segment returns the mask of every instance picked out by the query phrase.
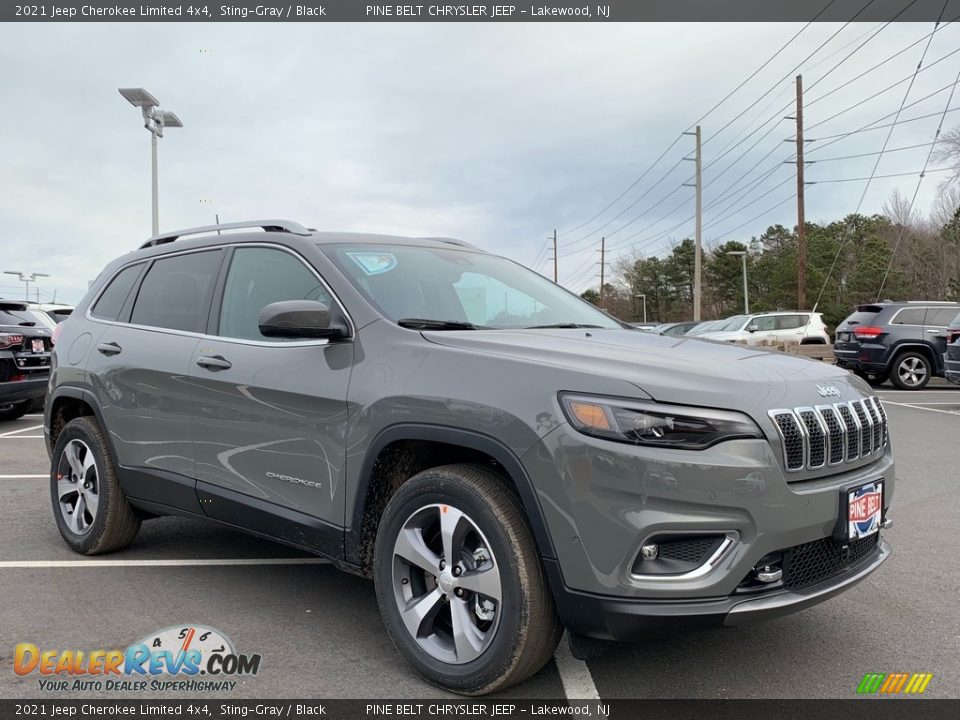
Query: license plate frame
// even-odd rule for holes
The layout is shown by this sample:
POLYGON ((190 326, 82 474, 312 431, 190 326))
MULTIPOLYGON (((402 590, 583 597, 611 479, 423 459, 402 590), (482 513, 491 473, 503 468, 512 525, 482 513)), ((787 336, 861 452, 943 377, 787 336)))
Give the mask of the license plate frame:
POLYGON ((883 514, 885 482, 882 477, 865 483, 860 483, 843 488, 841 492, 841 513, 838 524, 842 529, 841 537, 845 542, 849 542, 868 537, 879 532, 883 514))

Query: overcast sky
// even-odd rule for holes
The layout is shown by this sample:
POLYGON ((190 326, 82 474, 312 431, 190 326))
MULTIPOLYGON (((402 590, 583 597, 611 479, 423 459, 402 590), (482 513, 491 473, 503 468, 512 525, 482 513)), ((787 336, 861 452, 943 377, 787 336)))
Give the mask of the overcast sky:
MULTIPOLYGON (((219 24, 0 24, 0 223, 0 270, 48 271, 41 297, 76 302, 106 262, 138 246, 150 233, 149 136, 138 115, 117 93, 118 86, 144 86, 183 120, 185 128, 168 130, 160 145, 160 222, 162 230, 244 219, 284 216, 321 229, 456 236, 528 264, 542 258, 545 239, 555 226, 560 230, 560 279, 580 290, 592 282, 600 235, 610 235, 611 261, 625 249, 656 255, 693 232, 693 189, 676 189, 692 175, 693 163, 682 163, 661 182, 657 182, 694 144, 686 137, 621 201, 592 223, 576 229, 619 195, 685 130, 800 30, 800 24, 514 24, 219 24)), ((749 238, 774 223, 794 224, 792 165, 777 165, 791 156, 792 121, 766 122, 791 112, 794 67, 841 27, 819 23, 805 31, 755 78, 703 121, 704 197, 706 242, 749 238), (760 130, 719 160, 722 151, 759 126, 760 130)), ((890 25, 819 84, 813 85, 881 24, 851 24, 803 65, 808 138, 849 132, 898 111, 907 82, 831 120, 813 126, 913 73, 925 45, 925 39, 862 79, 817 102, 817 98, 931 32, 934 23, 890 25)), ((960 53, 932 63, 960 48, 960 28, 951 23, 935 35, 907 105, 956 81, 960 53)), ((807 220, 832 220, 856 209, 865 181, 812 185, 807 196, 807 220)), ((887 128, 851 136, 817 152, 819 140, 807 146, 810 160, 880 151, 887 128)), ((872 157, 810 164, 810 181, 868 176, 877 157, 872 157)), ((894 186, 911 196, 916 185, 915 176, 874 180, 861 210, 878 213, 894 186)), ((889 149, 932 141, 938 117, 895 127, 889 149)), ((884 155, 877 174, 920 171, 929 148, 923 147, 884 155)), ((945 91, 904 110, 901 119, 943 111, 949 94, 945 91)), ((924 180, 917 207, 929 210, 941 175, 924 180)), ((0 295, 17 296, 16 279, 0 274, 0 295)), ((960 113, 951 113, 945 126, 960 124, 960 113)))

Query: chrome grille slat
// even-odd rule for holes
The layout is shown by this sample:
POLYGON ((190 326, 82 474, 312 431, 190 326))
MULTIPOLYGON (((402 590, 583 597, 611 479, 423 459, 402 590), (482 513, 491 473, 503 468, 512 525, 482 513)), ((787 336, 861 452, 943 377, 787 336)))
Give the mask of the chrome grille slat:
POLYGON ((785 408, 768 411, 780 438, 784 467, 789 472, 820 469, 826 466, 835 466, 866 458, 876 453, 882 453, 889 441, 886 413, 877 398, 870 397, 858 400, 811 407, 785 408))

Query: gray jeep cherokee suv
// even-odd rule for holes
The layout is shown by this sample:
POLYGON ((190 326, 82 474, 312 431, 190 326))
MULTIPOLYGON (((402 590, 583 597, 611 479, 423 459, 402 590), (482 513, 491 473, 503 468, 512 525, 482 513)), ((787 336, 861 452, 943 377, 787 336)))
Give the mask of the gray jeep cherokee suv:
POLYGON ((828 365, 770 351, 634 332, 534 272, 456 240, 316 232, 287 221, 272 220, 184 231, 156 237, 108 266, 57 335, 45 418, 53 515, 71 548, 86 555, 118 550, 133 541, 143 520, 168 513, 201 517, 326 556, 346 570, 373 578, 385 626, 400 653, 428 680, 456 692, 480 695, 537 673, 552 655, 564 627, 579 635, 605 639, 640 639, 649 629, 689 623, 737 625, 798 610, 837 594, 873 572, 890 554, 880 535, 893 492, 894 466, 884 410, 864 381, 828 365))

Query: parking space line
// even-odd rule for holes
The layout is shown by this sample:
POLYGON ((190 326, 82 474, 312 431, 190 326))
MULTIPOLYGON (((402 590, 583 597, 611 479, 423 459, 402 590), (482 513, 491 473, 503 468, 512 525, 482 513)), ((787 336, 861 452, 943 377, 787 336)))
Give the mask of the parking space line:
POLYGON ((8 437, 20 433, 35 430, 42 429, 43 425, 38 425, 36 426, 32 426, 11 431, 4 433, 0 433, 0 437, 8 437))
POLYGON ((41 439, 45 436, 41 435, 22 435, 12 436, 0 435, 0 440, 36 439, 41 439))
POLYGON ((0 561, 0 569, 27 568, 79 568, 102 567, 178 567, 201 566, 242 566, 265 565, 330 565, 330 561, 323 558, 306 557, 304 558, 266 558, 258 559, 244 558, 232 559, 226 558, 204 559, 151 559, 129 560, 62 560, 18 561, 0 561))
POLYGON ((568 700, 599 700, 600 697, 592 676, 586 663, 574 657, 570 650, 568 638, 565 632, 558 646, 554 657, 563 687, 565 695, 568 700))
POLYGON ((50 477, 49 473, 45 474, 34 474, 0 475, 0 479, 31 479, 48 478, 50 477))
POLYGON ((906 407, 914 409, 924 410, 925 411, 951 415, 956 417, 960 417, 960 413, 955 411, 951 411, 911 404, 895 402, 887 400, 883 400, 884 404, 892 405, 902 407, 906 407))

